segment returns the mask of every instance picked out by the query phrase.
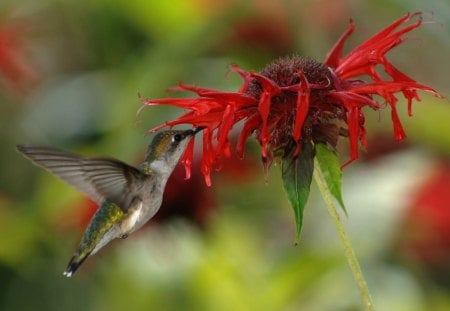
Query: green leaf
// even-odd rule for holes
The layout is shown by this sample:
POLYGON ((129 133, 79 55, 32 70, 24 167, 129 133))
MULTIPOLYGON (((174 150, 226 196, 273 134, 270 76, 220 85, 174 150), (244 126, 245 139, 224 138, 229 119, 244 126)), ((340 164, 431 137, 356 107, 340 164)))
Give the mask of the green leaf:
POLYGON ((314 165, 314 152, 312 144, 308 143, 302 143, 300 152, 297 156, 293 156, 293 152, 290 153, 282 159, 282 177, 285 189, 288 195, 289 200, 294 210, 296 226, 296 239, 299 240, 302 225, 303 215, 303 211, 309 196, 311 182, 312 180, 314 165))
POLYGON ((342 172, 341 172, 339 159, 337 153, 334 151, 329 149, 325 144, 321 143, 316 143, 315 147, 316 155, 319 165, 327 185, 331 193, 339 203, 346 215, 347 213, 345 206, 343 202, 341 189, 342 183, 342 172))

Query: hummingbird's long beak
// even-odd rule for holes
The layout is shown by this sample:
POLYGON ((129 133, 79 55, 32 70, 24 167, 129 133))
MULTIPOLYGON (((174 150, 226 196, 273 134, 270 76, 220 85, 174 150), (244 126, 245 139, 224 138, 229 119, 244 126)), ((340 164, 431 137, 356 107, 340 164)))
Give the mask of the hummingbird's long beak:
POLYGON ((203 127, 199 126, 201 127, 196 127, 193 131, 193 133, 194 135, 203 130, 204 129, 206 128, 204 127, 203 127))
POLYGON ((197 127, 194 129, 190 129, 183 132, 185 133, 183 133, 185 137, 189 136, 193 136, 205 128, 206 127, 197 127))

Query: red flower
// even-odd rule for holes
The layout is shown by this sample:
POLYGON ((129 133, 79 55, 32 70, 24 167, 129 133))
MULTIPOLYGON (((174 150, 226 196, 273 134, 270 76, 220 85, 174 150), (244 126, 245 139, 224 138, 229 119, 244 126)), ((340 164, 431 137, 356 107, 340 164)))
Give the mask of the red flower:
POLYGON ((24 33, 24 27, 14 24, 8 25, 1 24, 0 27, 0 77, 4 76, 4 80, 17 90, 24 91, 31 87, 37 80, 37 75, 34 69, 31 65, 29 56, 29 52, 23 41, 24 33))
POLYGON ((413 194, 403 222, 400 227, 398 240, 396 243, 396 253, 406 261, 417 264, 425 269, 434 279, 438 280, 445 281, 448 287, 450 279, 450 204, 450 191, 450 163, 441 160, 434 169, 432 174, 413 194))
MULTIPOLYGON (((385 56, 387 52, 405 40, 405 34, 421 26, 423 23, 420 12, 405 15, 357 47, 346 56, 342 58, 342 51, 345 42, 355 29, 353 22, 328 54, 323 64, 312 59, 295 56, 281 58, 268 65, 259 73, 243 70, 234 65, 230 68, 245 80, 237 92, 225 92, 218 90, 181 84, 173 89, 190 91, 196 94, 196 98, 177 98, 153 99, 144 101, 145 105, 153 105, 166 104, 190 110, 177 119, 173 120, 152 129, 154 131, 166 126, 174 126, 180 124, 190 124, 196 127, 203 127, 203 156, 201 169, 209 186, 211 167, 230 155, 229 133, 236 124, 242 121, 242 126, 236 148, 238 153, 242 158, 245 143, 251 134, 255 133, 262 147, 263 161, 267 168, 275 155, 299 154, 301 142, 325 142, 335 147, 339 136, 350 137, 350 158, 344 165, 358 158, 358 142, 366 147, 365 117, 362 108, 367 106, 375 110, 382 109, 387 103, 390 107, 396 140, 403 140, 406 136, 399 119, 396 107, 398 100, 396 95, 401 92, 408 102, 408 109, 410 116, 412 100, 420 100, 417 91, 422 90, 440 96, 433 88, 418 83, 392 65, 385 56), (389 80, 378 73, 377 68, 383 68, 389 80), (406 24, 414 18, 418 18, 414 23, 406 24), (359 80, 360 76, 365 76, 367 81, 359 80)), ((183 162, 187 167, 192 161, 192 151, 184 156, 183 162)))
MULTIPOLYGON (((205 191, 206 186, 204 184, 200 175, 193 175, 188 183, 185 182, 185 173, 182 166, 177 166, 170 177, 164 191, 164 195, 161 207, 153 219, 160 223, 176 217, 182 217, 199 225, 204 225, 210 213, 217 208, 216 200, 211 191, 205 191)), ((193 168, 196 168, 200 166, 199 160, 193 163, 193 168)))

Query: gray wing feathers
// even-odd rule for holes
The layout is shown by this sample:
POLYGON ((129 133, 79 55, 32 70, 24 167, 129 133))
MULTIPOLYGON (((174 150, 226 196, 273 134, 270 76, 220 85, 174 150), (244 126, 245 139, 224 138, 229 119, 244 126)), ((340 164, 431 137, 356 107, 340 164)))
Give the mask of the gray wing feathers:
POLYGON ((136 195, 130 190, 130 185, 135 178, 144 178, 144 176, 139 170, 120 161, 114 159, 100 158, 96 158, 88 159, 75 154, 54 148, 18 145, 17 150, 32 161, 35 164, 44 168, 57 176, 78 190, 84 193, 99 204, 106 198, 115 203, 126 212, 136 195))
POLYGON ((84 168, 90 182, 94 185, 95 189, 105 197, 119 205, 125 212, 129 207, 132 201, 137 195, 130 186, 135 181, 140 178, 146 178, 138 169, 116 160, 103 158, 86 159, 85 161, 84 168))

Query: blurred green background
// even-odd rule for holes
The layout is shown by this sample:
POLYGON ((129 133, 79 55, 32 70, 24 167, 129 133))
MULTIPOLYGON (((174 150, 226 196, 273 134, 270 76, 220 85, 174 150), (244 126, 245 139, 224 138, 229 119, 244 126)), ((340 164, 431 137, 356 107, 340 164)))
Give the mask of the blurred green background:
MULTIPOLYGON (((192 0, 187 1, 119 0, 80 1, 60 0, 1 0, 0 10, 0 310, 361 310, 360 298, 333 227, 315 187, 305 212, 304 226, 300 245, 294 246, 294 217, 281 184, 278 167, 272 167, 269 182, 265 183, 256 145, 248 144, 246 160, 230 160, 220 173, 213 173, 213 187, 205 186, 198 168, 194 168, 192 180, 184 182, 182 168, 176 171, 167 190, 166 202, 156 220, 127 240, 114 242, 86 262, 72 279, 64 278, 62 273, 95 207, 81 195, 43 170, 33 166, 15 152, 15 144, 22 143, 51 145, 87 155, 110 155, 134 164, 141 159, 149 140, 145 134, 148 129, 180 114, 179 110, 164 107, 146 108, 137 116, 141 98, 167 97, 167 88, 180 82, 236 91, 241 81, 234 74, 227 74, 227 65, 234 63, 245 69, 259 70, 276 57, 296 53, 321 60, 353 18, 359 28, 346 47, 348 51, 378 30, 409 11, 424 10, 426 19, 437 21, 407 35, 410 39, 389 54, 390 59, 404 72, 448 97, 450 93, 450 5, 448 1, 391 0, 377 1, 337 0, 272 1, 192 0)), ((389 111, 368 113, 369 148, 358 161, 344 170, 344 197, 349 215, 345 222, 366 276, 377 310, 450 310, 450 106, 447 99, 442 100, 423 94, 423 101, 414 105, 414 117, 401 116, 409 139, 400 143, 394 143, 389 111)), ((346 160, 348 145, 342 143, 342 159, 346 160)))

